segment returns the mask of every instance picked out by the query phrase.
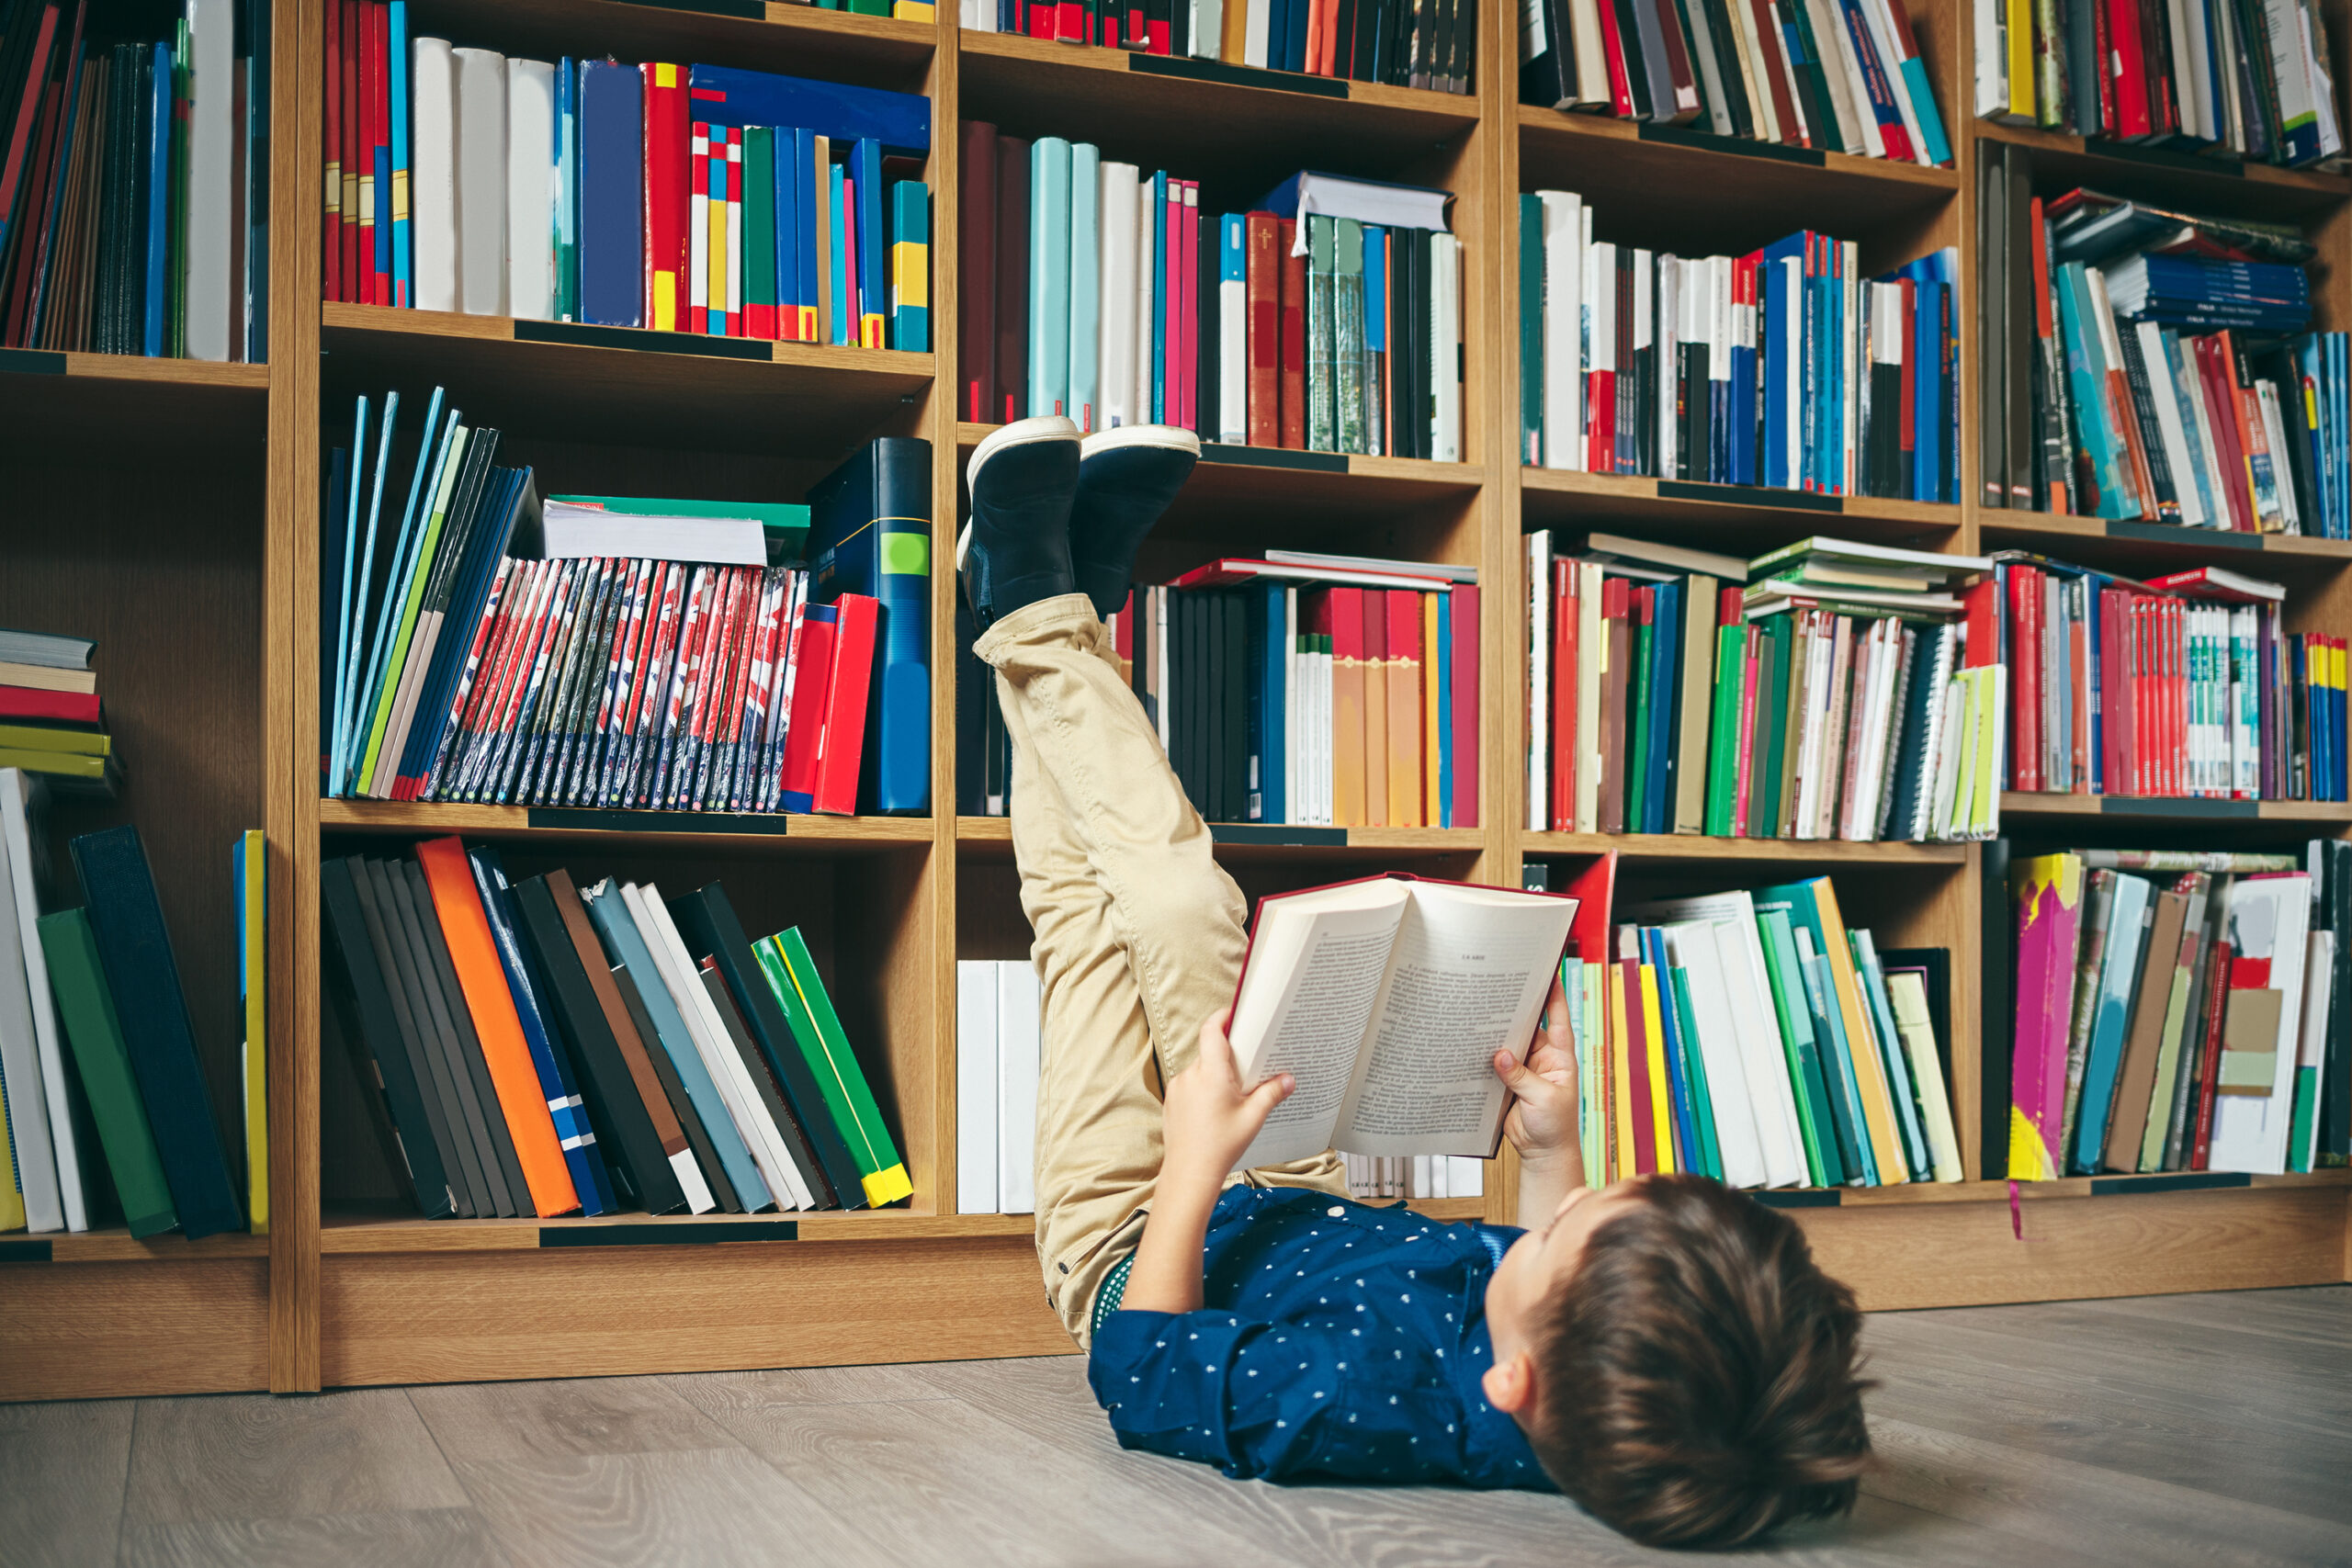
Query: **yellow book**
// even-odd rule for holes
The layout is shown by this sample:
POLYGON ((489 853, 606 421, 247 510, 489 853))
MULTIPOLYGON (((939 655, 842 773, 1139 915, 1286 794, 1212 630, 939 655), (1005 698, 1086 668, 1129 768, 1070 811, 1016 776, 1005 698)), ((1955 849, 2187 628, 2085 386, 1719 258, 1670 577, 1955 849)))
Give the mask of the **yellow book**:
POLYGON ((36 724, 17 724, 0 723, 0 748, 31 750, 61 751, 100 757, 108 756, 111 751, 111 737, 102 732, 52 728, 36 724))
POLYGON ((6 1157, 5 1169, 0 1171, 0 1232, 21 1230, 27 1227, 28 1217, 21 1197, 15 1150, 7 1113, 7 1093, 5 1082, 0 1082, 0 1152, 5 1152, 6 1157))
POLYGON ((248 829, 242 836, 236 850, 239 971, 243 1011, 243 1078, 248 1174, 248 1207, 253 1235, 268 1234, 269 1190, 266 1072, 266 839, 263 830, 248 829))
POLYGON ((1837 1000, 1847 1035, 1874 1158, 1883 1186, 1909 1181, 1894 1107, 1877 1038, 1853 965, 1850 944, 1830 878, 1818 876, 1808 881, 1814 897, 1837 1000))
POLYGON ((1998 117, 2019 123, 2031 123, 2036 116, 2033 33, 2033 6, 2030 0, 2007 0, 2007 62, 2006 88, 2007 114, 1998 117))
POLYGON ((1672 1174, 1679 1169, 1676 1156, 1657 973, 1656 966, 1645 964, 1640 966, 1641 1000, 1647 1057, 1646 1066, 1658 1172, 1672 1174))
POLYGON ((1607 1092, 1611 1136, 1608 1168, 1612 1181, 1635 1174, 1630 1168, 1634 1141, 1630 1098, 1625 1090, 1629 1070, 1627 1053, 1627 1005, 1622 971, 1616 964, 1606 964, 1609 1035, 1606 1046, 1607 1092))

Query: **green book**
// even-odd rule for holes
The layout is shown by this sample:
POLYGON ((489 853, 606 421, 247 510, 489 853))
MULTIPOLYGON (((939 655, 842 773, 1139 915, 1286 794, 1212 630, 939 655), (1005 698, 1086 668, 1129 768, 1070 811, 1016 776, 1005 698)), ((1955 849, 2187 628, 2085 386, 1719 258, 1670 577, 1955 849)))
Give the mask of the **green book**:
POLYGON ((1687 969, 1674 966, 1668 971, 1671 1004, 1675 1010, 1679 1036, 1690 1046, 1682 1053, 1688 1103, 1691 1109, 1692 1141, 1702 1174, 1720 1181, 1723 1171, 1706 1073, 1696 1044, 1698 1034, 1690 1001, 1687 969))
POLYGON ((1736 622, 1716 629, 1715 685, 1709 743, 1704 832, 1712 836, 1730 836, 1734 829, 1739 773, 1737 752, 1746 671, 1744 623, 1736 622))
POLYGON ((107 734, 95 731, 0 723, 0 748, 71 753, 103 758, 111 753, 111 738, 107 734))
POLYGON ((1645 605, 1639 596, 1648 590, 1635 590, 1636 616, 1633 633, 1630 676, 1630 732, 1625 757, 1624 831, 1641 833, 1646 821, 1646 803, 1649 763, 1653 625, 1656 594, 1651 592, 1645 605))
POLYGON ((38 918, 38 929, 57 1011, 72 1049, 132 1237, 141 1238, 176 1228, 178 1221, 104 976, 85 910, 75 908, 38 918))
POLYGON ((1329 452, 1337 450, 1334 400, 1336 335, 1334 301, 1337 240, 1335 219, 1309 214, 1305 219, 1308 230, 1306 353, 1307 449, 1329 452))
POLYGON ((1519 324, 1521 353, 1520 380, 1521 444, 1519 462, 1529 467, 1543 461, 1544 371, 1543 321, 1544 278, 1542 197, 1523 192, 1519 198, 1520 276, 1519 324))
POLYGON ((746 127, 742 131, 742 283, 745 325, 751 337, 774 339, 776 335, 777 265, 775 208, 775 129, 767 127, 746 127))
POLYGON ((1335 420, 1337 450, 1358 455, 1366 451, 1363 410, 1363 342, 1364 336, 1363 227, 1357 220, 1342 219, 1336 221, 1333 303, 1334 320, 1335 420))
POLYGON ((1759 692, 1754 738, 1752 741, 1750 804, 1748 838, 1776 838, 1780 831, 1782 766, 1787 728, 1792 620, 1786 615, 1766 618, 1761 626, 1763 640, 1758 674, 1759 692))
POLYGON ((1819 1187, 1846 1185, 1847 1172, 1839 1149, 1809 1003, 1805 992, 1791 921, 1784 909, 1759 913, 1758 922, 1769 983, 1793 1085, 1803 1142, 1812 1183, 1819 1187))
POLYGON ((829 1111, 858 1167, 868 1204, 877 1207, 912 1195, 911 1183, 797 927, 794 927, 755 943, 755 952, 829 1111))
POLYGON ((757 520, 763 531, 771 565, 797 558, 811 521, 808 505, 797 503, 567 494, 548 496, 546 502, 594 507, 626 515, 757 520))
POLYGON ((413 563, 392 649, 383 670, 361 762, 356 775, 356 793, 363 793, 377 769, 379 755, 405 666, 406 657, 451 501, 471 433, 461 424, 454 427, 447 445, 442 471, 435 481, 424 531, 413 563))

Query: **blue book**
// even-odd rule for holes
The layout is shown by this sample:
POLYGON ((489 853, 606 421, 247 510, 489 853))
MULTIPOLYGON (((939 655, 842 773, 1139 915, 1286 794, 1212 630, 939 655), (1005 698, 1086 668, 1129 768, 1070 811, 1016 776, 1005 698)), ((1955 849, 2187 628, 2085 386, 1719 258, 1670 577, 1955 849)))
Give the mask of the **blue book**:
POLYGON ((842 164, 829 164, 828 222, 830 255, 827 259, 831 282, 830 333, 829 341, 837 346, 854 345, 854 324, 852 313, 852 281, 848 271, 846 244, 848 214, 845 198, 845 174, 842 164))
POLYGON ((1259 761, 1254 792, 1261 805, 1253 818, 1270 823, 1287 821, 1287 698, 1291 649, 1286 632, 1287 585, 1276 582, 1262 582, 1253 585, 1259 595, 1257 627, 1259 688, 1251 704, 1252 724, 1251 752, 1259 761))
POLYGON ((881 173, 882 151, 877 141, 865 138, 852 148, 850 173, 855 187, 859 316, 855 324, 857 345, 872 348, 884 348, 888 304, 884 183, 881 173))
POLYGON ((468 858, 514 1005, 584 1216, 616 1212, 617 1203, 576 1078, 540 1002, 545 984, 519 942, 510 885, 495 848, 469 844, 468 858))
POLYGON ((2119 874, 2114 884, 2107 938, 2077 1109, 2075 1143, 2065 1163, 2070 1174, 2088 1174, 2097 1170, 2103 1151, 2142 957, 2143 927, 2150 906, 2150 885, 2143 877, 2119 874))
POLYGON ((451 694, 471 652, 469 642, 502 561, 518 527, 529 537, 538 534, 538 499, 531 468, 493 470, 492 477, 503 482, 485 502, 467 536, 452 585, 449 605, 419 694, 417 710, 399 768, 399 777, 422 784, 437 759, 449 728, 451 694))
MULTIPOLYGON (((349 632, 356 680, 345 703, 347 713, 371 704, 371 694, 379 690, 393 636, 397 610, 415 567, 435 487, 458 426, 457 410, 442 417, 444 389, 436 386, 428 406, 399 533, 389 558, 383 596, 375 612, 373 637, 362 641, 369 617, 366 603, 366 577, 362 578, 361 601, 354 606, 355 621, 349 632)), ((345 767, 356 766, 364 739, 356 729, 339 738, 345 767)))
POLYGON ((866 734, 858 808, 861 813, 919 813, 929 809, 931 775, 930 616, 931 446, 923 438, 891 436, 874 439, 808 491, 810 525, 807 548, 812 570, 811 603, 829 606, 844 592, 872 596, 880 604, 874 683, 866 709, 866 734))
POLYGON ((1068 413, 1069 331, 1071 145, 1058 137, 1039 137, 1031 146, 1026 413, 1031 417, 1068 413))
MULTIPOLYGON (((1363 333, 1364 358, 1363 381, 1367 393, 1364 423, 1366 454, 1378 456, 1387 451, 1384 417, 1387 411, 1378 389, 1383 385, 1376 355, 1386 352, 1387 282, 1387 227, 1367 224, 1363 226, 1363 333)), ((1246 282, 1246 258, 1239 254, 1240 241, 1237 240, 1234 262, 1242 269, 1230 275, 1246 282)), ((1237 234, 1247 220, 1236 217, 1237 234)), ((1448 596, 1441 596, 1442 606, 1448 596)))
POLYGON ((143 147, 147 163, 147 210, 144 228, 145 239, 143 340, 144 356, 163 356, 167 328, 169 207, 174 117, 174 52, 169 43, 158 42, 152 47, 153 66, 143 147))
POLYGON ((1655 969, 1660 994, 1660 1020, 1667 1071, 1674 1157, 1680 1171, 1702 1171, 1704 1166, 1696 1144, 1690 1092, 1692 1067, 1689 1053, 1693 1043, 1684 1040, 1673 1003, 1672 973, 1661 927, 1636 927, 1643 964, 1655 969))
POLYGON ((1675 690, 1679 661, 1685 583, 1658 583, 1654 598, 1651 657, 1649 741, 1642 831, 1663 835, 1672 829, 1673 766, 1677 735, 1675 690))
MULTIPOLYGON (((1282 45, 1282 57, 1278 68, 1295 72, 1303 72, 1306 69, 1306 46, 1312 0, 1289 0, 1287 25, 1282 45)), ((1270 40, 1270 64, 1273 51, 1270 40)))
POLYGON ((1791 277, 1792 269, 1801 274, 1804 236, 1800 232, 1765 248, 1760 269, 1759 303, 1764 346, 1763 395, 1764 449, 1761 483, 1773 488, 1801 488, 1803 475, 1790 464, 1792 433, 1804 424, 1802 408, 1791 399, 1790 375, 1793 355, 1802 352, 1802 333, 1792 329, 1802 322, 1804 294, 1801 282, 1791 277), (1786 265, 1792 261, 1799 264, 1795 270, 1786 265))
MULTIPOLYGON (((1169 276, 1168 188, 1170 180, 1165 171, 1155 171, 1150 186, 1152 248, 1151 261, 1154 305, 1152 318, 1151 419, 1155 423, 1168 423, 1167 381, 1168 329, 1171 306, 1166 283, 1169 276)), ((1033 210, 1036 202, 1033 186, 1033 210)))
POLYGON ((890 193, 890 321, 888 347, 908 352, 928 352, 931 348, 928 310, 930 192, 924 182, 909 180, 893 183, 890 193))
MULTIPOLYGON (((349 614, 357 619, 365 619, 368 594, 377 577, 374 567, 381 513, 381 502, 399 398, 398 391, 388 392, 381 417, 372 479, 365 481, 369 494, 364 547, 356 528, 358 486, 355 486, 350 501, 352 530, 346 550, 359 549, 356 575, 353 581, 356 596, 349 614)), ((346 636, 342 667, 337 673, 338 687, 345 694, 344 708, 347 718, 354 707, 354 687, 360 671, 356 636, 346 636)), ((355 452, 364 465, 366 457, 366 404, 363 397, 359 422, 355 427, 355 452)), ((346 753, 353 743, 346 737, 346 753)), ((352 564, 346 554, 346 570, 352 564)))
MULTIPOLYGON (((828 324, 819 320, 820 281, 829 259, 820 254, 818 243, 820 218, 829 196, 816 174, 817 132, 796 127, 791 136, 795 187, 795 215, 799 235, 790 254, 797 257, 799 271, 798 298, 802 329, 799 341, 817 343, 828 324)), ((780 131, 778 141, 779 162, 782 158, 784 139, 780 131)))
POLYGON ((1917 281, 1912 367, 1916 424, 1911 493, 1915 500, 1939 503, 1947 499, 1941 492, 1942 460, 1939 450, 1945 434, 1940 415, 1944 404, 1940 384, 1943 372, 1940 334, 1942 283, 1925 279, 1917 281))
POLYGON ((637 68, 605 61, 583 60, 580 66, 579 318, 588 323, 621 326, 644 325, 642 99, 642 77, 637 68))
POLYGON ((839 141, 875 140, 891 155, 914 155, 928 152, 931 137, 931 103, 926 96, 727 67, 695 64, 689 67, 689 90, 694 117, 713 125, 791 127, 839 141))
POLYGON ((1452 617, 1453 594, 1449 592, 1437 595, 1438 647, 1436 650, 1438 694, 1439 801, 1434 815, 1434 826, 1453 828, 1455 759, 1454 752, 1453 632, 1452 617))
POLYGON ((1069 297, 1067 412, 1083 432, 1099 428, 1099 347, 1101 332, 1100 233, 1100 151, 1094 145, 1080 142, 1071 147, 1069 194, 1068 293, 1069 297))
POLYGON ((582 895, 609 964, 626 967, 636 981, 660 1045, 670 1059, 682 1087, 746 1213, 755 1212, 775 1201, 667 987, 617 883, 609 877, 582 895))
POLYGON ((553 320, 572 321, 579 320, 578 223, 578 80, 575 61, 564 56, 555 67, 551 159, 555 275, 551 300, 553 320))
POLYGON ((1883 971, 1867 929, 1849 931, 1849 941, 1858 982, 1867 1014, 1877 1034, 1883 1066, 1897 1114, 1898 1129, 1912 1179, 1922 1181, 1933 1179, 1933 1164, 1922 1128, 1910 1067, 1894 1025, 1883 971))
POLYGON ((812 152, 802 147, 797 132, 786 127, 774 130, 773 203, 775 255, 777 262, 776 298, 777 334, 784 341, 797 340, 804 303, 813 309, 813 299, 804 299, 801 292, 804 241, 801 209, 812 152))
MULTIPOLYGON (((387 47, 390 79, 389 115, 390 180, 390 272, 395 307, 413 305, 413 257, 409 76, 411 61, 408 28, 407 0, 390 0, 387 47)), ((565 70, 558 91, 568 98, 570 72, 565 70)))

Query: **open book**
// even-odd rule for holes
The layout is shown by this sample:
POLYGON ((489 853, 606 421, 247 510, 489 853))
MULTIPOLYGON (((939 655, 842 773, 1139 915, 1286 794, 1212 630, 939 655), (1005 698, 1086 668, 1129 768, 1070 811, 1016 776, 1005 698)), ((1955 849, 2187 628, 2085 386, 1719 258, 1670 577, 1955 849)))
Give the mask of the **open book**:
POLYGON ((1490 1156, 1496 1150, 1507 1093, 1490 1067, 1496 1049, 1522 1053, 1531 1042, 1578 906, 1576 898, 1391 874, 1261 898, 1228 1032, 1245 1086, 1287 1070, 1297 1083, 1238 1162, 1240 1168, 1307 1157, 1331 1147, 1365 1155, 1490 1156))

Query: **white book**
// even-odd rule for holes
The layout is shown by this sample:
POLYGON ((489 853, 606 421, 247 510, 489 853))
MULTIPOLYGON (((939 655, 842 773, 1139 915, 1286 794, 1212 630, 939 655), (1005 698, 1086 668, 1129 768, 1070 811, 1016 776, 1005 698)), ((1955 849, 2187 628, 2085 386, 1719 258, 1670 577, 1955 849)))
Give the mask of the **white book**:
POLYGON ((1714 921, 1698 918, 1663 927, 1669 963, 1685 970, 1700 1056, 1705 1074, 1724 1182, 1735 1188, 1758 1188, 1770 1185, 1758 1089, 1748 1083, 1748 1065, 1736 1024, 1724 979, 1725 960, 1717 942, 1714 921))
POLYGON ((1728 8, 1732 15, 1732 28, 1738 70, 1743 90, 1752 110, 1758 138, 1768 142, 1782 141, 1782 134, 1770 91, 1764 79, 1764 59, 1760 51, 1753 6, 1733 3, 1728 8))
POLYGON ((1219 60, 1223 24, 1223 0, 1191 0, 1192 6, 1192 56, 1205 60, 1219 60))
POLYGON ((997 964, 998 1061, 999 1193, 1001 1213, 1035 1213, 1035 1179, 1036 1107, 1041 1050, 1041 987, 1034 964, 1027 961, 1006 961, 997 964))
POLYGON ((1462 462, 1461 306, 1460 245, 1453 234, 1441 232, 1431 235, 1431 376, 1433 389, 1432 458, 1438 462, 1462 462))
POLYGON ((520 319, 545 320, 551 314, 553 258, 554 196, 549 153, 554 140, 553 67, 546 62, 510 58, 507 62, 506 168, 509 315, 520 319))
POLYGON ((2227 926, 2239 961, 2269 961, 2269 986, 2263 991, 2232 991, 2224 1021, 2223 1053, 2215 1099, 2208 1169, 2281 1175, 2286 1169, 2294 1079, 2302 1015, 2311 905, 2311 878, 2304 873, 2241 878, 2231 886, 2227 926))
POLYGON ((1585 224, 1582 197, 1572 193, 1538 191, 1544 223, 1544 309, 1542 327, 1544 358, 1542 466, 1549 468, 1582 471, 1588 465, 1588 446, 1584 431, 1582 342, 1583 281, 1582 235, 1585 224))
POLYGON ((1587 105, 1606 105, 1611 98, 1600 19, 1600 0, 1571 0, 1569 29, 1573 46, 1577 102, 1587 105))
MULTIPOLYGON (((2324 1074, 2327 1043, 2327 1028, 2333 988, 2333 966, 2337 933, 2325 930, 2310 931, 2304 973, 2306 977, 2296 1065, 2298 1080, 2308 1072, 2315 1099, 2325 1092, 2324 1074)), ((2306 1120, 2299 1145, 2290 1149, 2290 1168, 2302 1172, 2316 1169, 2316 1142, 2321 1118, 2316 1101, 2306 1120)))
POLYGON ((411 73, 412 106, 411 188, 413 298, 418 309, 449 311, 458 310, 455 125, 455 64, 449 41, 435 38, 418 38, 413 44, 411 73))
POLYGON ((26 776, 19 769, 0 770, 0 813, 6 829, 0 837, 0 869, 9 886, 0 891, 0 1083, 5 1083, 7 1124, 28 1232, 88 1229, 81 1166, 69 1110, 57 1025, 49 993, 46 964, 33 921, 40 913, 32 885, 36 864, 25 818, 26 776))
MULTIPOLYGON (((1679 389, 1679 343, 1695 338, 1692 321, 1696 292, 1683 288, 1684 263, 1669 255, 1659 258, 1655 306, 1657 322, 1657 346, 1654 360, 1658 368, 1654 403, 1642 416, 1653 424, 1660 474, 1670 476, 1677 474, 1678 395, 1679 389)), ((1645 310, 1638 284, 1634 301, 1637 313, 1645 310)), ((1637 252, 1636 275, 1642 267, 1637 252)))
POLYGON ((2002 46, 2001 29, 2005 12, 2004 0, 1973 0, 1972 19, 1974 48, 1974 112, 1977 118, 2005 116, 2009 106, 2006 77, 2006 55, 2002 46))
POLYGON ((1410 1156, 1408 1196, 1415 1198, 1430 1198, 1442 1195, 1433 1190, 1432 1156, 1419 1155, 1410 1156))
POLYGON ((2157 418, 2160 437, 2174 481, 2183 525, 2200 526, 2208 522, 2202 497, 2202 479, 2189 445, 2189 434, 2180 417, 2182 404, 2175 379, 2172 358, 2165 346, 2162 326, 2150 321, 2133 324, 2150 382, 2151 398, 2157 418))
POLYGON ((186 0, 192 91, 187 130, 185 211, 185 335, 188 358, 226 362, 232 355, 232 324, 242 316, 232 299, 232 247, 245 237, 232 232, 232 176, 235 161, 234 8, 232 0, 186 0))
POLYGON ((1135 300, 1137 277, 1137 172, 1134 164, 1103 161, 1098 170, 1100 300, 1097 386, 1102 404, 1100 428, 1108 429, 1137 422, 1134 403, 1136 310, 1135 300))
POLYGON ((1297 1085, 1235 1164, 1242 1168, 1301 1158, 1332 1148, 1374 1155, 1486 1156, 1495 1149, 1508 1094, 1490 1066, 1497 1049, 1521 1050, 1532 1036, 1579 901, 1570 897, 1390 876, 1265 897, 1260 901, 1255 937, 1238 988, 1230 1032, 1242 1082, 1251 1087, 1280 1072, 1291 1073, 1297 1085))
POLYGON ((1283 666, 1284 697, 1284 798, 1281 804, 1284 822, 1300 823, 1308 819, 1301 809, 1301 790, 1306 770, 1299 740, 1306 719, 1301 707, 1305 695, 1297 625, 1297 591, 1295 586, 1283 589, 1284 620, 1283 648, 1286 655, 1283 666))
POLYGON ((1228 223, 1221 217, 1204 217, 1204 226, 1212 229, 1220 251, 1218 320, 1219 333, 1217 404, 1213 425, 1221 443, 1243 446, 1248 440, 1247 381, 1249 366, 1247 284, 1246 279, 1247 241, 1246 219, 1228 223))
POLYGON ((1248 6, 1243 63, 1251 67, 1265 68, 1268 62, 1269 33, 1272 6, 1271 0, 1246 0, 1248 6))
POLYGON ((1487 1162, 1482 1158, 1447 1156, 1449 1192, 1453 1198, 1472 1198, 1484 1196, 1484 1175, 1487 1162))
POLYGON ((957 961, 956 1083, 957 1213, 991 1213, 999 1212, 998 1088, 999 1084, 997 964, 989 961, 957 961))
MULTIPOLYGON (((688 242, 689 247, 687 288, 688 331, 706 333, 707 324, 709 265, 709 206, 707 170, 709 149, 707 127, 698 123, 690 138, 688 242)), ((854 309, 847 313, 854 323, 857 313, 854 309)))
POLYGON ((1849 153, 1884 157, 1884 150, 1853 47, 1836 0, 1803 0, 1813 26, 1832 104, 1841 149, 1849 153))
POLYGON ((506 90, 503 56, 488 50, 458 48, 451 51, 456 68, 456 134, 454 140, 456 183, 458 309, 469 313, 497 315, 508 314, 506 225, 506 90))
POLYGON ((1103 317, 1102 281, 1102 191, 1100 150, 1089 142, 1071 145, 1068 296, 1069 311, 1066 350, 1066 412, 1085 434, 1107 427, 1101 415, 1104 391, 1099 381, 1103 317))

